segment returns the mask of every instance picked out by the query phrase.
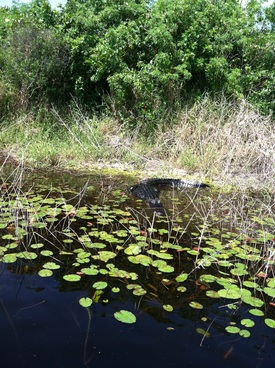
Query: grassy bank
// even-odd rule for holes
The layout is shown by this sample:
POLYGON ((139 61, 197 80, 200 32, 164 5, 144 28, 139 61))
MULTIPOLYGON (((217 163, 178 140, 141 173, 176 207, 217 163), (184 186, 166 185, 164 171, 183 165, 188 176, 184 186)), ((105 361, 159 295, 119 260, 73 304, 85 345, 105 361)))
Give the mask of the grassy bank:
POLYGON ((275 178, 275 138, 274 125, 269 117, 263 117, 245 102, 231 103, 223 99, 214 101, 206 97, 201 101, 184 109, 168 123, 164 121, 158 125, 158 129, 149 137, 144 134, 141 126, 129 132, 111 116, 92 117, 77 105, 72 106, 64 115, 53 109, 41 109, 36 113, 21 114, 17 117, 9 118, 1 123, 0 142, 2 161, 20 162, 29 168, 54 167, 87 171, 96 168, 112 168, 116 170, 138 171, 141 175, 170 176, 178 177, 189 176, 206 180, 219 186, 233 186, 258 189, 273 189, 275 178))

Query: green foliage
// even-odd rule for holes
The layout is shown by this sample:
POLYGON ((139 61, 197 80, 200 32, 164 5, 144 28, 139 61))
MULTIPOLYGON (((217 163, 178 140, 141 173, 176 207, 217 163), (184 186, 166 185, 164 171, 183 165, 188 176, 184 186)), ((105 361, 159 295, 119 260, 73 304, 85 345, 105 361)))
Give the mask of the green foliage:
POLYGON ((214 95, 222 93, 236 99, 247 98, 265 113, 274 110, 274 6, 264 9, 260 0, 250 0, 244 8, 238 0, 177 0, 158 0, 154 2, 143 0, 70 0, 58 10, 52 10, 47 0, 33 0, 29 5, 18 4, 10 9, 0 7, 0 39, 3 45, 0 57, 1 79, 17 90, 24 107, 39 101, 47 103, 61 99, 68 104, 71 96, 93 109, 107 105, 127 127, 141 126, 145 132, 151 132, 162 118, 169 116, 182 106, 182 101, 188 97, 208 92, 214 95))

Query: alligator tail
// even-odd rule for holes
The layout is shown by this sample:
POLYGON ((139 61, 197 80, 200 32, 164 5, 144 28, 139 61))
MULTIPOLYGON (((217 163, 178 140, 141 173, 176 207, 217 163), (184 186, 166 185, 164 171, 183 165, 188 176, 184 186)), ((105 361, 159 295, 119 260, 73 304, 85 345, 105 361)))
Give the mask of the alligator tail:
POLYGON ((156 186, 173 186, 179 188, 190 187, 197 188, 210 187, 207 184, 191 180, 171 179, 170 179, 150 178, 152 179, 146 179, 140 182, 145 185, 156 186))

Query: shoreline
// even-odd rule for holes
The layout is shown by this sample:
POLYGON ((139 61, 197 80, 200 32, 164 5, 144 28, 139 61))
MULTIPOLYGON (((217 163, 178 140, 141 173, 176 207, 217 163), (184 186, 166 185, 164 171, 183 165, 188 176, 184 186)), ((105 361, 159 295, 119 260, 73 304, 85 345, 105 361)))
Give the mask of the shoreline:
POLYGON ((88 161, 72 166, 60 165, 56 166, 48 165, 43 165, 40 169, 37 165, 33 165, 26 160, 23 161, 2 151, 0 154, 0 165, 1 171, 6 166, 10 166, 14 168, 21 167, 22 170, 33 173, 42 171, 45 172, 70 173, 75 176, 82 176, 99 174, 114 177, 121 176, 138 181, 152 177, 182 179, 191 179, 209 184, 211 188, 223 192, 260 192, 264 191, 271 194, 275 194, 275 185, 272 186, 272 183, 275 179, 270 178, 268 182, 263 179, 261 175, 250 174, 240 174, 235 176, 221 177, 216 177, 212 178, 195 173, 189 173, 185 170, 175 167, 169 167, 170 162, 162 160, 148 160, 147 164, 142 167, 138 168, 134 165, 126 162, 118 162, 118 160, 109 161, 103 160, 98 160, 98 162, 88 161))

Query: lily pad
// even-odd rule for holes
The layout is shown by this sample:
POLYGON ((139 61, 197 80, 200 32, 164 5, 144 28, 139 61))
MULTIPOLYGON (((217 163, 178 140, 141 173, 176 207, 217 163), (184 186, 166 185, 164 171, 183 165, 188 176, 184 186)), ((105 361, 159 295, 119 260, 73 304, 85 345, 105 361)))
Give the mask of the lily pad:
POLYGON ((94 288, 98 290, 100 290, 105 289, 108 285, 106 282, 102 281, 97 281, 99 282, 95 282, 93 285, 94 288))
POLYGON ((84 297, 80 299, 79 302, 80 305, 86 308, 90 307, 92 305, 93 301, 91 298, 87 297, 84 297))
POLYGON ((44 277, 49 277, 53 275, 53 271, 49 269, 41 269, 38 273, 39 276, 44 277))
POLYGON ((80 280, 81 278, 81 276, 74 274, 67 274, 69 275, 65 275, 64 274, 63 279, 70 282, 76 282, 80 280))
POLYGON ((241 322, 242 325, 246 327, 252 327, 256 324, 255 323, 253 320, 249 319, 242 319, 241 322))
POLYGON ((12 263, 16 262, 17 258, 17 255, 15 254, 8 254, 4 255, 1 259, 1 261, 4 263, 12 263))
POLYGON ((265 323, 268 327, 272 328, 275 328, 275 320, 268 318, 265 319, 265 323))
POLYGON ((164 306, 163 304, 163 309, 169 312, 172 312, 173 311, 173 307, 171 305, 167 304, 165 304, 164 306))
POLYGON ((187 273, 182 273, 181 275, 177 276, 175 280, 178 282, 184 282, 186 279, 187 281, 188 275, 187 273))
POLYGON ((193 301, 189 303, 189 306, 195 309, 203 309, 203 305, 197 302, 193 301))
POLYGON ((132 324, 136 322, 136 317, 132 312, 125 310, 121 310, 114 313, 114 317, 119 321, 123 323, 132 324))

